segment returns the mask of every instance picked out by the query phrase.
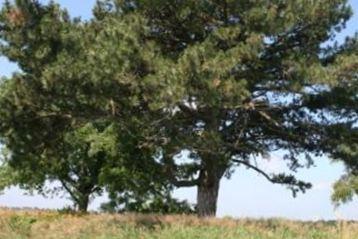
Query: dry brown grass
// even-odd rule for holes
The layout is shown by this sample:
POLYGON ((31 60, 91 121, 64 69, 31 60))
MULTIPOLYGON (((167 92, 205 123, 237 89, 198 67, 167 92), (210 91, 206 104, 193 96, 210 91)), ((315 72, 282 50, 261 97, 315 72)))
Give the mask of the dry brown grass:
POLYGON ((137 215, 133 214, 123 215, 99 214, 78 215, 74 214, 66 214, 54 211, 0 209, 0 239, 8 239, 39 238, 43 239, 92 238, 110 239, 119 238, 124 238, 128 239, 135 238, 181 238, 185 239, 196 238, 208 238, 267 239, 310 239, 358 239, 358 223, 352 222, 299 222, 279 219, 261 220, 242 219, 236 220, 227 218, 221 219, 202 219, 192 216, 183 216, 137 215))

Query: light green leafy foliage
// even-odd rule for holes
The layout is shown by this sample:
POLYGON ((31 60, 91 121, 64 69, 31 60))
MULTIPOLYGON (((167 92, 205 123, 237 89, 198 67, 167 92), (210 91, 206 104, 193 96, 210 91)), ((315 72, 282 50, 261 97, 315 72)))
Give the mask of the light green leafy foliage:
MULTIPOLYGON (((334 191, 332 196, 332 200, 337 206, 343 203, 346 203, 352 200, 358 193, 358 186, 357 182, 358 170, 358 140, 357 123, 355 123, 354 128, 343 134, 340 131, 341 137, 333 141, 335 147, 331 156, 334 161, 343 162, 346 168, 346 173, 334 185, 334 191)), ((341 63, 337 68, 338 68, 337 72, 343 77, 342 82, 345 88, 338 89, 342 94, 337 96, 336 100, 336 114, 347 114, 347 112, 340 112, 338 109, 342 101, 351 105, 351 107, 355 109, 355 114, 351 115, 355 120, 357 117, 357 106, 355 105, 358 98, 358 77, 357 73, 358 65, 358 52, 357 54, 358 47, 357 34, 356 37, 347 39, 346 42, 340 50, 341 56, 338 58, 341 63), (353 96, 348 102, 343 100, 346 98, 347 93, 353 96)), ((338 130, 342 130, 342 128, 338 128, 338 130)))
MULTIPOLYGON (((3 173, 16 173, 15 179, 7 176, 4 185, 18 185, 25 189, 36 190, 47 195, 52 191, 56 192, 64 188, 79 210, 85 211, 91 196, 101 194, 107 187, 120 192, 142 188, 141 191, 147 193, 153 188, 159 191, 166 181, 160 179, 160 172, 151 167, 151 150, 141 149, 139 132, 145 132, 140 126, 146 123, 138 121, 135 112, 145 106, 140 100, 138 92, 148 84, 153 88, 159 88, 151 82, 138 81, 144 75, 148 74, 160 61, 153 60, 156 56, 154 45, 149 42, 146 47, 142 47, 142 38, 146 32, 144 19, 134 14, 119 18, 111 18, 98 22, 83 23, 71 18, 56 4, 43 5, 35 1, 23 1, 13 4, 5 3, 1 15, 1 37, 4 41, 0 51, 11 60, 17 62, 21 71, 2 81, 0 91, 1 141, 10 153, 2 169, 3 173), (59 180, 62 187, 49 189, 45 187, 45 182, 59 180), (145 175, 142 169, 149 170, 145 175)), ((152 93, 150 89, 141 96, 152 93)))
POLYGON ((347 145, 340 145, 336 153, 336 157, 344 163, 346 167, 346 174, 341 177, 334 185, 334 191, 332 195, 332 200, 337 206, 343 203, 346 203, 352 201, 354 197, 358 195, 358 167, 357 163, 358 153, 357 155, 358 149, 358 145, 352 142, 351 144, 347 145))

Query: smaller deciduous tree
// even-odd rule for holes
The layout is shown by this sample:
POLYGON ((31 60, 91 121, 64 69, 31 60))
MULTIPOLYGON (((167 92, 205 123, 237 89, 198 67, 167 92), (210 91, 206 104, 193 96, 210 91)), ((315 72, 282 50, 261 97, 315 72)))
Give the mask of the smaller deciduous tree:
POLYGON ((61 188, 68 192, 79 210, 86 211, 91 194, 102 193, 104 187, 114 194, 133 191, 138 195, 142 192, 156 193, 166 186, 166 181, 161 179, 161 170, 155 164, 151 147, 143 145, 142 140, 148 120, 147 107, 156 102, 149 102, 150 96, 157 93, 158 87, 146 87, 153 85, 151 75, 155 68, 162 65, 160 60, 156 60, 157 54, 153 43, 144 41, 146 31, 144 18, 135 15, 84 22, 71 18, 59 5, 52 2, 45 4, 35 0, 18 0, 11 3, 7 0, 0 12, 0 54, 18 65, 20 71, 0 83, 0 141, 10 152, 3 169, 4 173, 15 175, 15 179, 8 181, 27 189, 35 189, 47 194, 44 182, 56 180, 61 182, 61 188))
POLYGON ((341 62, 341 66, 336 68, 337 73, 336 74, 340 76, 340 81, 341 87, 336 90, 337 93, 335 98, 331 97, 331 101, 336 101, 334 107, 342 116, 346 116, 345 120, 342 120, 341 125, 342 126, 334 127, 330 130, 329 142, 327 142, 327 147, 332 149, 330 156, 334 161, 343 163, 346 170, 345 174, 333 185, 333 193, 331 199, 336 206, 346 203, 353 200, 354 196, 358 195, 358 100, 358 73, 358 33, 355 36, 347 38, 344 44, 336 49, 337 53, 332 59, 341 62), (346 106, 346 111, 339 111, 339 106, 345 102, 346 106), (346 127, 347 124, 351 127, 346 127))
POLYGON ((64 191, 68 193, 77 210, 82 212, 86 212, 91 198, 91 196, 100 195, 103 193, 104 189, 101 179, 101 175, 108 163, 116 157, 117 147, 113 132, 114 127, 110 126, 101 130, 100 127, 96 127, 92 124, 88 124, 78 129, 66 133, 58 148, 56 157, 47 158, 46 154, 37 156, 33 155, 30 160, 20 160, 15 162, 10 160, 5 156, 1 171, 3 175, 7 180, 3 181, 2 186, 8 186, 17 185, 26 190, 34 190, 46 196, 50 194, 55 194, 64 191), (60 182, 60 187, 52 187, 48 182, 56 182, 60 182))
MULTIPOLYGON (((358 145, 357 141, 356 142, 350 141, 339 145, 333 155, 336 161, 340 161, 344 163, 346 169, 346 173, 333 185, 333 193, 331 198, 334 204, 338 206, 341 204, 347 203, 353 200, 354 196, 358 196, 358 145)), ((355 128, 355 137, 353 137, 354 140, 358 139, 358 130, 355 128)))

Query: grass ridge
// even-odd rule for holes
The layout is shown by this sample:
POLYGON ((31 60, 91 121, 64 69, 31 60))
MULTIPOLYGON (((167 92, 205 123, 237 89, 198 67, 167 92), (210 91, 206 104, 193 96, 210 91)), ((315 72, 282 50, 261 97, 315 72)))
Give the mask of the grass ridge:
POLYGON ((219 239, 223 238, 228 239, 358 239, 358 222, 350 221, 327 221, 309 222, 280 219, 279 218, 258 220, 254 219, 236 219, 228 218, 218 219, 214 218, 210 219, 200 219, 194 216, 174 215, 153 215, 127 214, 123 215, 115 214, 104 214, 94 213, 85 215, 46 210, 12 209, 0 208, 0 239, 105 239, 197 239, 201 238, 206 239, 219 239))

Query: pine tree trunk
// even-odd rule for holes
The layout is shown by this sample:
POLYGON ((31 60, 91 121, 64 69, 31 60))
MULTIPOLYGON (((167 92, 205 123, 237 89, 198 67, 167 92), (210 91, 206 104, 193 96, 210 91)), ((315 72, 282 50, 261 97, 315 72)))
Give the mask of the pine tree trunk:
POLYGON ((215 217, 216 214, 218 197, 220 182, 221 177, 219 177, 214 174, 208 174, 207 172, 203 172, 201 177, 201 181, 199 185, 198 184, 197 201, 197 212, 199 217, 215 217))

